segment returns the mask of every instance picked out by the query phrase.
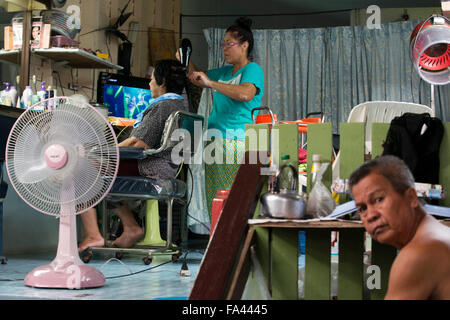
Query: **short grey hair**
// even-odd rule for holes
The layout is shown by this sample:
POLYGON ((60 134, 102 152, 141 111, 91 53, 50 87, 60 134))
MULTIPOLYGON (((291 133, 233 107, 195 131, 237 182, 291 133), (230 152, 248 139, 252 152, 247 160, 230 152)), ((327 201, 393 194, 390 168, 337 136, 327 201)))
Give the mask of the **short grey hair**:
POLYGON ((390 155, 385 155, 365 163, 352 173, 349 179, 349 189, 351 193, 354 186, 362 179, 372 173, 380 174, 388 180, 396 192, 403 194, 407 189, 415 187, 415 180, 410 170, 403 160, 397 157, 390 155))

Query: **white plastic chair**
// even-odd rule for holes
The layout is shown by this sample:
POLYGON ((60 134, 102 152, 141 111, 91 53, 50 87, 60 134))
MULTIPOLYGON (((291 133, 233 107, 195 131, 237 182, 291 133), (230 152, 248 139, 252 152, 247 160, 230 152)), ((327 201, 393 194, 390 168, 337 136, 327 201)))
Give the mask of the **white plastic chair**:
MULTIPOLYGON (((428 113, 434 118, 434 113, 432 109, 425 105, 407 102, 385 101, 370 101, 359 104, 352 109, 349 115, 347 122, 361 122, 365 123, 365 154, 371 152, 371 133, 372 123, 390 123, 395 117, 400 116, 405 113, 428 113)), ((333 181, 339 178, 339 162, 340 157, 338 153, 332 167, 333 175, 333 181)))

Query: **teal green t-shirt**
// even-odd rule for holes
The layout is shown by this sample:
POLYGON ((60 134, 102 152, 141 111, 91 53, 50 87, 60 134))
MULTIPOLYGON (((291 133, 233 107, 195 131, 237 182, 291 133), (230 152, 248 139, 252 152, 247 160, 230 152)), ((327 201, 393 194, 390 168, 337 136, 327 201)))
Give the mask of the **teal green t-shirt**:
POLYGON ((233 66, 229 65, 216 69, 207 70, 207 75, 211 80, 229 84, 233 84, 237 85, 245 83, 249 83, 254 84, 257 90, 255 95, 252 100, 247 102, 235 100, 226 96, 220 92, 214 91, 213 98, 213 105, 212 110, 208 119, 208 129, 219 129, 223 138, 245 140, 245 124, 252 123, 251 109, 261 107, 261 99, 263 95, 264 79, 263 69, 257 64, 252 62, 238 70, 233 76, 233 66))

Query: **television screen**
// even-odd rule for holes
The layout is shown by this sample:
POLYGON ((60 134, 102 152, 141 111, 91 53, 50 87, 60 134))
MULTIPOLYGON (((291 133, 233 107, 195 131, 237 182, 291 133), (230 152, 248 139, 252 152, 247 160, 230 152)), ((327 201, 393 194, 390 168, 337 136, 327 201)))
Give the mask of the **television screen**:
POLYGON ((109 112, 109 116, 131 119, 136 119, 137 115, 147 107, 152 98, 149 86, 150 79, 142 78, 100 72, 97 90, 97 102, 103 104, 108 107, 109 112))

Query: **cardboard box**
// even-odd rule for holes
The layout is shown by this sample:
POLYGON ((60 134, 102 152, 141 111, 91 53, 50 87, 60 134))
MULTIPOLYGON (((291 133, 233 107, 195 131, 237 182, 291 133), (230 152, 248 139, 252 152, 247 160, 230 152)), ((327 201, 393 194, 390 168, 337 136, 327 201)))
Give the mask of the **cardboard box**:
POLYGON ((7 50, 12 50, 13 48, 13 31, 12 26, 8 26, 4 27, 4 49, 7 50))
POLYGON ((40 43, 42 28, 42 17, 38 16, 40 17, 33 17, 32 20, 32 28, 31 33, 30 44, 31 48, 38 48, 40 47, 40 43))
POLYGON ((50 47, 50 43, 51 29, 51 25, 49 24, 44 24, 41 29, 40 40, 40 48, 45 49, 51 48, 50 47))
POLYGON ((13 18, 12 22, 13 38, 13 49, 20 49, 22 48, 22 44, 23 24, 23 18, 21 17, 15 17, 17 18, 13 18))

